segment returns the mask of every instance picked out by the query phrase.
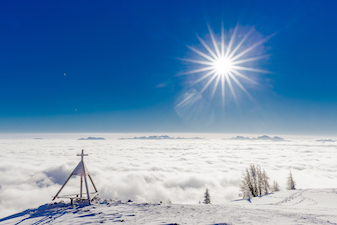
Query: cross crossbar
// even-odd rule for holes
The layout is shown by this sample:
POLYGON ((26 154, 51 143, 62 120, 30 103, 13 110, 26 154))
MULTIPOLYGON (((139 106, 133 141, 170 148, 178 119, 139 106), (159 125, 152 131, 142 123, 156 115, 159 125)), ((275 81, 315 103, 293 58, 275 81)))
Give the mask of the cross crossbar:
POLYGON ((77 156, 81 156, 81 161, 83 161, 83 156, 88 156, 88 154, 84 154, 84 150, 83 148, 81 154, 77 154, 77 156))

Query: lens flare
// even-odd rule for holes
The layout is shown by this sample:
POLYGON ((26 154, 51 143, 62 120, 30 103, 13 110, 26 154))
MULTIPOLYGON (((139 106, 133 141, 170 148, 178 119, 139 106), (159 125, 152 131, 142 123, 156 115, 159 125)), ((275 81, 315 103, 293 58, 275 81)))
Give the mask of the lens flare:
POLYGON ((191 50, 203 58, 203 60, 185 59, 181 59, 181 60, 201 65, 199 69, 192 70, 183 74, 196 74, 201 73, 201 75, 191 84, 194 85, 202 81, 205 83, 200 92, 201 95, 213 82, 214 84, 211 94, 212 99, 219 85, 220 86, 223 106, 225 99, 225 88, 228 86, 233 97, 236 99, 236 95, 234 89, 234 85, 238 86, 241 90, 251 97, 245 87, 241 84, 240 79, 244 79, 250 82, 254 82, 247 74, 247 72, 264 73, 270 73, 267 71, 251 67, 245 66, 248 62, 252 62, 260 59, 266 57, 266 55, 251 57, 254 49, 267 41, 270 37, 265 38, 255 43, 248 47, 243 47, 243 45, 247 40, 255 28, 253 28, 243 36, 243 38, 235 45, 236 40, 238 37, 237 33, 238 27, 235 27, 228 43, 225 43, 225 32, 223 24, 221 30, 220 42, 217 42, 212 30, 208 24, 209 35, 213 46, 208 45, 202 38, 197 35, 198 39, 205 49, 206 53, 190 46, 186 46, 191 50))

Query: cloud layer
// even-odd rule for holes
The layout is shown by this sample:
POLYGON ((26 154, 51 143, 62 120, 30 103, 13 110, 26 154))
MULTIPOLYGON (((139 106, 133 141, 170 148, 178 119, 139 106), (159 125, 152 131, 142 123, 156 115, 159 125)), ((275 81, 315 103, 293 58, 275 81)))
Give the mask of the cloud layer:
MULTIPOLYGON (((1 150, 0 155, 0 218, 20 211, 29 208, 35 207, 49 202, 76 166, 80 159, 75 155, 83 149, 90 155, 85 158, 85 162, 102 197, 125 200, 131 199, 137 202, 165 202, 169 200, 175 203, 188 203, 195 204, 202 200, 206 187, 209 189, 213 204, 220 204, 238 198, 239 187, 243 170, 252 163, 258 164, 265 169, 271 180, 277 180, 281 187, 285 186, 287 175, 291 169, 298 188, 330 188, 336 186, 337 168, 335 161, 337 157, 337 145, 333 142, 318 142, 314 140, 291 140, 287 142, 269 142, 256 140, 252 142, 237 140, 204 139, 198 140, 187 139, 179 140, 125 140, 83 141, 64 139, 5 139, 0 141, 1 150)), ((79 177, 71 180, 61 194, 73 194, 79 192, 79 177)))

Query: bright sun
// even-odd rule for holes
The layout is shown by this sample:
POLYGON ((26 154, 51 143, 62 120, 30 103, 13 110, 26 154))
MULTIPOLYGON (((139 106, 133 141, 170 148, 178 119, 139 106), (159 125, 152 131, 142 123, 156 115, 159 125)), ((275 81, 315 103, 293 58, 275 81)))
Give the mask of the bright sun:
POLYGON ((244 43, 255 28, 253 28, 235 45, 235 40, 237 37, 237 26, 234 30, 228 43, 225 43, 225 34, 223 25, 221 28, 221 38, 220 42, 217 42, 209 25, 208 26, 209 32, 212 42, 212 47, 209 46, 203 39, 198 36, 196 36, 207 51, 206 53, 189 46, 186 46, 204 59, 205 60, 183 59, 182 60, 202 65, 202 67, 198 69, 186 72, 185 74, 190 74, 203 73, 198 79, 194 81, 192 85, 196 84, 202 81, 206 81, 200 92, 201 95, 211 84, 214 80, 214 85, 211 93, 212 99, 218 86, 221 85, 221 93, 224 106, 225 92, 225 87, 228 86, 234 98, 236 99, 236 95, 234 89, 234 83, 236 85, 249 96, 250 96, 248 92, 238 79, 245 79, 250 82, 254 82, 243 72, 248 72, 269 73, 267 71, 245 66, 246 62, 251 62, 266 57, 264 56, 256 56, 247 58, 247 54, 260 45, 267 41, 271 37, 268 37, 246 48, 242 47, 244 43))
POLYGON ((214 68, 219 75, 223 75, 231 71, 232 67, 232 63, 229 59, 224 57, 221 57, 217 59, 214 63, 214 68))

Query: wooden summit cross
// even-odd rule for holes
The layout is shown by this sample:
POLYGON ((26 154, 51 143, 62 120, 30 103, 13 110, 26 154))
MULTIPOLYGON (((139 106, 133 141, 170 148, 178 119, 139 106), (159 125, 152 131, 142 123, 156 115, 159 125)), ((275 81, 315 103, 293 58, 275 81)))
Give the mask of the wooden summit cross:
POLYGON ((87 179, 86 176, 88 176, 95 190, 96 191, 90 194, 94 194, 98 192, 91 177, 89 172, 84 164, 83 157, 84 156, 88 156, 88 154, 84 154, 84 150, 82 148, 82 152, 81 154, 77 154, 77 156, 81 156, 81 160, 79 163, 70 175, 66 181, 61 188, 54 197, 53 200, 54 200, 61 197, 58 197, 59 194, 72 176, 76 176, 77 175, 81 176, 80 179, 80 196, 79 198, 77 194, 76 197, 69 197, 71 200, 72 203, 73 199, 82 200, 87 200, 83 198, 82 199, 82 195, 83 177, 84 179, 86 189, 87 199, 90 205, 90 196, 87 179))

